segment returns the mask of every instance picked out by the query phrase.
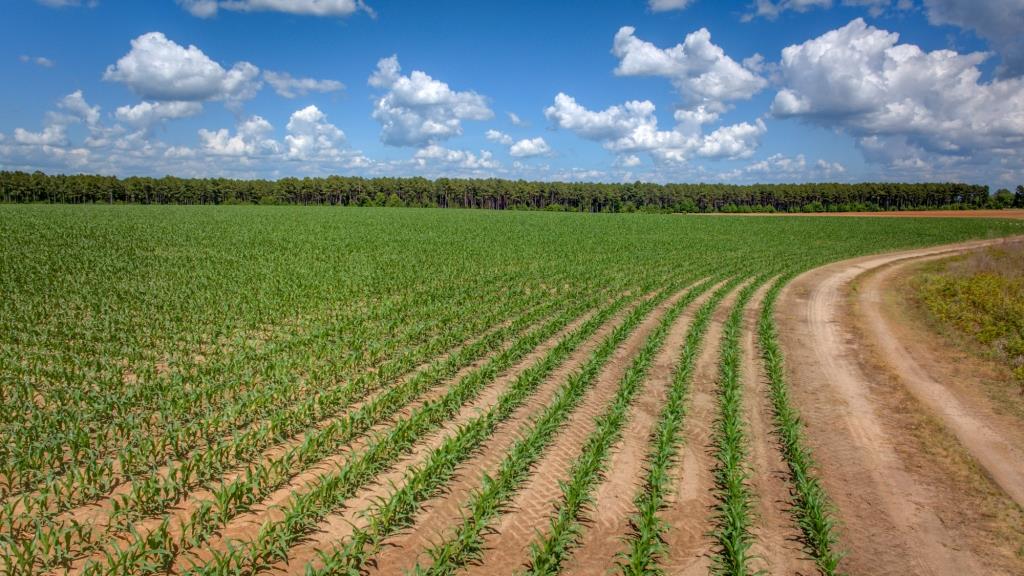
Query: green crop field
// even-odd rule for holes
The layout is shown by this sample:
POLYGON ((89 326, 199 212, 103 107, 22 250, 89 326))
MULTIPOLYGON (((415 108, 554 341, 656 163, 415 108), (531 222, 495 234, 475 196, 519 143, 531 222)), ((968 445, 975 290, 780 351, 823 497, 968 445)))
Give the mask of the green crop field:
POLYGON ((533 480, 580 408, 604 385, 608 396, 566 463, 556 500, 528 543, 523 572, 553 574, 564 569, 591 528, 585 513, 610 465, 613 445, 630 433, 629 416, 675 321, 690 307, 694 316, 683 344, 669 353, 677 360, 651 436, 644 439, 644 464, 616 561, 623 574, 657 574, 670 554, 662 535, 672 528, 663 516, 672 494, 694 366, 701 347, 720 348, 718 414, 712 432, 716 507, 706 521, 717 547, 712 569, 729 574, 752 573, 751 486, 745 481, 749 443, 742 412, 738 354, 744 307, 760 287, 767 287, 756 330, 792 486, 794 520, 805 538, 805 552, 821 573, 835 573, 840 552, 827 494, 815 478, 812 455, 804 448, 798 416, 790 405, 771 311, 780 287, 796 273, 825 263, 869 253, 1023 233, 1021 222, 982 220, 682 216, 362 208, 2 205, 0 220, 0 573, 166 574, 350 574, 388 568, 374 561, 393 539, 421 530, 427 539, 413 565, 418 573, 455 574, 489 558, 494 529, 533 480), (638 347, 626 356, 624 374, 608 383, 602 375, 645 322, 653 322, 638 347), (453 518, 422 527, 424 511, 447 496, 458 497, 453 518), (704 342, 715 310, 726 306, 720 341, 704 342), (557 388, 539 402, 547 381, 557 388))

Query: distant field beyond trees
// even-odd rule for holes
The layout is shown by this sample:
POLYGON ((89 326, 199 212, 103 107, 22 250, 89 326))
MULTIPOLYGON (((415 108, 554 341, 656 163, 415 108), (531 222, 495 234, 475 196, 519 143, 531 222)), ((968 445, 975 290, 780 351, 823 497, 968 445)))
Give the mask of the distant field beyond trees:
POLYGON ((1015 194, 1003 188, 991 196, 987 186, 958 183, 829 183, 733 185, 725 184, 688 184, 547 182, 493 179, 372 178, 332 176, 324 178, 286 178, 275 181, 210 178, 197 179, 132 177, 128 178, 88 175, 47 175, 41 172, 0 172, 0 200, 5 202, 187 204, 275 204, 467 208, 601 212, 830 212, 929 209, 964 209, 1024 207, 1024 186, 1018 186, 1015 194))

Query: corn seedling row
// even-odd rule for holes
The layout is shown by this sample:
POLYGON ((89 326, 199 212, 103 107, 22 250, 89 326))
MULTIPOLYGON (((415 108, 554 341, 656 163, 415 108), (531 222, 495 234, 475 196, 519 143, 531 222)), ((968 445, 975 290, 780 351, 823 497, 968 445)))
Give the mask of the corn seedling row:
MULTIPOLYGON (((628 319, 619 330, 608 337, 583 368, 572 376, 542 413, 511 448, 493 476, 484 473, 480 486, 465 505, 462 522, 455 528, 454 532, 426 550, 430 565, 417 564, 413 573, 438 575, 456 573, 468 563, 482 559, 485 531, 492 522, 497 519, 529 476, 531 470, 566 423, 570 414, 579 404, 616 348, 632 332, 625 329, 631 324, 638 325, 642 317, 635 316, 628 319)), ((706 287, 707 281, 691 288, 683 299, 689 300, 706 287)))
POLYGON ((620 438, 635 396, 642 387, 654 357, 662 347, 672 326, 682 312, 709 284, 705 283, 698 289, 691 290, 668 310, 648 337, 620 380, 614 399, 597 420, 595 429, 587 439, 572 467, 567 480, 561 483, 561 498, 545 532, 540 532, 530 546, 529 574, 557 574, 575 546, 583 529, 581 518, 584 508, 592 502, 592 493, 601 479, 612 447, 620 438))
POLYGON ((371 442, 367 449, 349 459, 341 468, 320 478, 310 491, 294 495, 282 509, 284 517, 281 521, 264 523, 254 539, 230 547, 226 555, 217 555, 212 563, 194 567, 189 573, 209 575, 217 574, 254 573, 266 568, 271 561, 287 559, 287 550, 301 537, 313 529, 319 521, 409 450, 422 438, 457 413, 461 406, 473 399, 502 372, 512 366, 542 342, 552 336, 591 305, 591 301, 584 301, 523 338, 451 387, 445 395, 436 401, 425 403, 382 435, 371 442))
POLYGON ((697 359, 703 347, 703 341, 715 310, 727 293, 734 288, 740 279, 736 278, 720 287, 696 312, 689 328, 657 426, 651 438, 651 447, 642 486, 634 502, 636 511, 630 521, 631 531, 626 540, 628 548, 621 556, 618 563, 621 573, 630 576, 659 576, 665 573, 659 564, 668 552, 662 537, 669 527, 659 514, 667 505, 672 493, 672 471, 682 443, 682 428, 686 415, 686 401, 694 374, 697 359))
MULTIPOLYGON (((206 447, 218 437, 256 422, 279 409, 294 403, 316 405, 324 388, 308 389, 311 383, 337 382, 351 377, 360 365, 347 362, 337 367, 330 363, 304 375, 304 383, 288 377, 297 367, 279 360, 290 358, 309 365, 308 353, 303 350, 319 334, 306 334, 301 338, 286 339, 287 348, 275 347, 255 357, 243 352, 230 358, 228 363, 214 371, 203 368, 190 376, 204 384, 194 387, 184 386, 181 373, 162 378, 148 378, 135 386, 147 388, 146 398, 155 405, 160 422, 169 423, 165 430, 156 430, 149 421, 141 422, 130 412, 130 418, 105 422, 107 434, 117 439, 120 444, 112 456, 103 451, 104 441, 75 423, 82 416, 57 413, 52 416, 58 424, 39 423, 50 428, 77 426, 73 432, 55 435, 50 441, 59 441, 69 433, 76 438, 75 458, 64 458, 60 468, 51 470, 40 480, 43 484, 31 486, 36 493, 22 495, 23 499, 49 497, 52 511, 58 512, 105 495, 111 486, 153 471, 170 457, 181 459, 197 448, 206 447), (210 396, 219 390, 229 390, 232 394, 223 405, 210 396), (230 378, 217 378, 220 373, 232 374, 230 378), (266 367, 268 359, 276 361, 272 367, 266 367), (85 463, 77 467, 72 464, 80 460, 85 463)), ((462 342, 454 339, 461 334, 464 340, 478 333, 491 323, 502 321, 511 312, 531 303, 510 300, 497 293, 492 296, 494 305, 486 314, 461 322, 455 315, 441 315, 438 321, 397 332, 394 347, 405 352, 374 367, 378 378, 408 370, 410 362, 422 361, 438 354, 441 348, 462 342), (436 328, 456 321, 463 331, 445 331, 442 337, 423 341, 436 328)), ((31 449, 21 451, 22 456, 53 450, 37 442, 31 449)), ((323 328, 320 333, 330 333, 337 329, 323 328)), ((29 434, 31 429, 21 429, 20 433, 29 434)))
MULTIPOLYGON (((495 347, 503 340, 544 315, 549 307, 540 307, 507 327, 419 373, 408 381, 390 389, 359 408, 332 422, 326 427, 309 431, 301 443, 294 446, 277 457, 256 462, 236 478, 213 489, 214 499, 200 502, 188 516, 182 520, 179 534, 176 539, 169 532, 168 537, 173 539, 170 546, 179 554, 200 545, 238 514, 259 501, 303 471, 395 414, 403 407, 416 399, 495 347)), ((578 303, 575 308, 565 311, 553 321, 523 339, 529 342, 558 322, 571 317, 580 309, 578 303)), ((136 538, 125 548, 113 554, 115 560, 123 556, 138 556, 146 547, 136 538)), ((474 371, 464 381, 479 373, 474 371)), ((94 574, 100 568, 89 568, 94 574)))
MULTIPOLYGON (((320 566, 307 565, 307 576, 321 576, 358 573, 375 554, 386 539, 397 531, 412 524, 421 503, 435 494, 453 475, 457 466, 468 458, 490 435, 498 424, 512 415, 529 397, 552 370, 567 357, 570 350, 565 350, 557 360, 550 354, 506 392, 493 408, 464 426, 456 434, 445 439, 444 443, 430 455, 426 463, 408 471, 401 487, 361 514, 368 522, 367 528, 357 528, 350 539, 330 552, 320 554, 320 566)), ((520 447, 531 438, 551 437, 569 415, 616 348, 639 325, 642 320, 669 292, 663 291, 633 309, 622 323, 603 339, 582 369, 571 376, 516 446, 520 447)), ((506 459, 515 458, 524 466, 531 455, 522 448, 513 448, 506 459)), ((545 442, 534 440, 530 445, 536 450, 542 450, 545 442)), ((587 331, 592 334, 599 327, 596 323, 587 331)), ((577 345, 585 339, 582 334, 577 340, 577 345)))
MULTIPOLYGON (((180 458, 199 445, 254 421, 278 407, 309 396, 306 384, 292 377, 299 364, 309 365, 311 344, 330 345, 330 335, 344 332, 329 324, 272 342, 254 351, 239 345, 239 353, 223 358, 223 362, 186 365, 191 380, 203 383, 199 386, 183 386, 184 375, 173 370, 170 374, 144 373, 133 382, 118 381, 102 401, 91 400, 87 410, 80 410, 81 402, 62 396, 52 411, 33 413, 34 420, 13 428, 11 442, 18 457, 6 463, 12 496, 29 490, 45 493, 48 488, 64 507, 84 503, 103 486, 87 488, 66 495, 52 486, 78 486, 77 480, 95 478, 111 483, 111 474, 126 477, 150 471, 170 455, 180 458), (139 406, 154 409, 159 418, 140 418, 139 406), (75 476, 70 482, 62 478, 69 473, 75 476), (46 430, 51 433, 40 436, 39 430, 46 430)), ((305 383, 347 378, 364 362, 330 362, 305 379, 305 383)), ((401 310, 360 327, 363 343, 388 329, 387 323, 405 328, 401 310)), ((427 322, 422 326, 394 334, 394 347, 413 345, 446 322, 427 322)), ((513 304, 498 291, 491 296, 495 302, 513 304)), ((286 325, 277 329, 297 330, 298 326, 286 325)))
POLYGON ((753 573, 749 567, 753 537, 751 532, 753 497, 748 484, 749 470, 742 405, 743 385, 741 371, 740 334, 742 329, 744 309, 763 279, 758 279, 747 284, 741 291, 724 325, 720 352, 718 394, 719 414, 715 424, 714 442, 715 446, 714 456, 716 464, 713 474, 718 500, 712 534, 718 548, 714 557, 712 569, 714 573, 733 576, 746 576, 753 573))
POLYGON ((797 411, 790 401, 784 370, 784 358, 779 345, 774 319, 775 303, 782 288, 790 278, 788 276, 779 278, 767 292, 758 322, 758 341, 767 375, 777 434, 780 440, 784 459, 788 466, 795 500, 792 513, 803 534, 808 551, 823 576, 834 576, 839 574, 839 563, 843 555, 838 549, 838 533, 832 505, 814 470, 814 460, 803 439, 803 427, 797 411))
MULTIPOLYGON (((401 462, 399 458, 444 422, 458 397, 430 410, 420 399, 446 393, 442 383, 488 356, 483 373, 459 389, 468 400, 507 356, 498 352, 531 340, 523 331, 584 301, 679 284, 701 269, 720 277, 768 277, 782 269, 785 277, 833 261, 877 252, 1019 233, 1020 224, 992 221, 756 218, 742 219, 507 212, 248 207, 0 206, 0 431, 0 574, 37 574, 72 567, 110 574, 179 571, 207 545, 220 551, 207 565, 238 570, 245 558, 277 561, 267 538, 303 534, 304 525, 401 462), (320 463, 352 452, 347 471, 324 475, 299 488, 285 528, 267 526, 267 537, 247 532, 238 515, 320 463)), ((835 574, 839 556, 834 523, 788 397, 768 313, 762 310, 760 345, 772 384, 772 404, 794 489, 794 513, 822 574, 835 574)), ((659 436, 641 485, 649 501, 637 504, 634 531, 648 530, 621 565, 637 560, 638 574, 657 567, 657 509, 665 497, 653 476, 673 456, 659 436)), ((448 477, 439 463, 396 491, 395 512, 412 510, 448 477)), ((490 499, 502 500, 520 484, 517 468, 509 463, 508 481, 484 480, 485 497, 471 513, 488 526, 490 499)), ((475 558, 470 525, 465 549, 448 551, 455 566, 475 558)), ((382 522, 365 548, 406 519, 400 514, 382 522)), ((547 442, 539 439, 518 457, 527 459, 547 442)))
MULTIPOLYGON (((177 549, 186 549, 202 542, 240 510, 251 505, 302 470, 331 453, 398 409, 492 349, 505 339, 541 317, 555 302, 537 308, 511 324, 489 334, 443 361, 439 361, 369 403, 321 428, 308 430, 302 440, 277 457, 254 462, 235 479, 214 489, 215 500, 201 503, 183 523, 177 549)), ((216 479, 242 462, 252 461, 277 439, 306 428, 319 419, 307 411, 298 418, 291 411, 284 411, 271 419, 266 425, 199 453, 179 464, 171 465, 166 475, 152 476, 132 484, 130 491, 113 500, 108 526, 129 532, 133 522, 158 513, 176 503, 192 489, 216 479)), ((95 538, 85 541, 68 539, 63 543, 69 547, 56 556, 62 559, 89 553, 118 533, 91 530, 85 533, 95 538)), ((364 395, 370 391, 352 385, 366 385, 374 380, 357 380, 338 392, 347 391, 347 396, 337 395, 334 400, 345 403, 336 410, 349 406, 356 394, 364 395)), ((141 545, 137 532, 124 554, 135 554, 141 545)), ((30 539, 14 542, 13 547, 32 545, 30 539)), ((50 531, 64 531, 64 524, 57 524, 50 531)), ((45 557, 37 559, 45 565, 53 562, 45 557)), ((107 551, 108 555, 123 553, 107 551)))

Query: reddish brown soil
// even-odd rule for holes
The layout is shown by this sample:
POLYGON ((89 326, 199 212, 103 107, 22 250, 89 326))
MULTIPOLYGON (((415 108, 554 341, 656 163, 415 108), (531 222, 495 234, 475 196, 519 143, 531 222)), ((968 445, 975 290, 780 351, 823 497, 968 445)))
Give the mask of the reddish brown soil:
POLYGON ((869 212, 825 212, 803 213, 709 213, 700 215, 721 216, 766 216, 831 217, 855 217, 914 218, 985 218, 1024 219, 1024 209, 1007 209, 1005 210, 939 210, 917 211, 891 211, 869 212))

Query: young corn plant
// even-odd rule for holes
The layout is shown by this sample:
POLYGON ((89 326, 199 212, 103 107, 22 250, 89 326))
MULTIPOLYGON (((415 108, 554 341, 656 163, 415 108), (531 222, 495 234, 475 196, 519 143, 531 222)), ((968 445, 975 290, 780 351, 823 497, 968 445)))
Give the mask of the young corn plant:
MULTIPOLYGON (((145 380, 145 393, 133 393, 132 386, 122 386, 118 391, 119 409, 145 401, 155 402, 161 430, 155 429, 152 422, 132 420, 128 426, 121 426, 121 420, 108 423, 103 436, 72 426, 66 434, 44 437, 44 442, 65 442, 67 455, 52 470, 40 469, 38 477, 44 484, 33 487, 30 476, 20 475, 22 495, 30 498, 45 492, 54 497, 55 513, 100 497, 115 485, 153 471, 169 453, 180 459, 215 437, 258 421, 281 407, 310 396, 304 386, 297 385, 292 377, 277 378, 254 389, 249 383, 256 381, 255 371, 246 378, 245 371, 238 372, 240 358, 230 356, 226 365, 203 365, 203 372, 194 377, 209 379, 200 391, 205 397, 203 403, 182 397, 189 390, 175 373, 168 378, 150 378, 145 380), (103 466, 106 474, 90 474, 89 468, 103 466), (207 407, 207 413, 200 415, 194 413, 198 406, 207 407), (79 479, 84 475, 94 481, 84 483, 79 479), (213 370, 232 371, 226 379, 221 372, 213 370), (107 434, 115 426, 121 434, 107 434), (158 387, 159 395, 151 394, 158 387)), ((455 320, 454 309, 438 309, 436 321, 402 330, 392 336, 394 346, 417 344, 416 339, 426 328, 444 326, 455 320)), ((262 368, 264 376, 268 371, 260 362, 261 358, 286 356, 292 349, 309 343, 307 338, 286 338, 260 353, 262 357, 244 358, 245 362, 262 368)), ((504 304, 499 292, 488 297, 494 298, 496 316, 518 303, 505 299, 504 304)), ((351 373, 347 371, 323 376, 338 379, 351 373)), ((459 324, 467 328, 476 324, 481 317, 459 324)), ((32 452, 20 449, 17 456, 23 458, 32 452)), ((375 324, 362 327, 371 335, 375 324)), ((49 444, 41 444, 37 448, 44 451, 49 444)), ((55 421, 63 427, 69 426, 65 421, 55 421)), ((386 326, 377 324, 377 331, 383 331, 386 326)), ((317 399, 319 391, 306 401, 317 399)), ((124 418, 134 418, 134 413, 130 412, 124 418)), ((278 372, 283 364, 272 367, 278 372)))
MULTIPOLYGON (((282 485, 309 466, 327 456, 395 413, 407 404, 453 375, 462 367, 484 354, 486 350, 500 343, 502 338, 515 332, 547 311, 545 305, 444 360, 438 362, 407 381, 386 391, 358 409, 322 428, 309 431, 302 443, 294 446, 275 458, 251 464, 238 478, 213 488, 214 500, 209 506, 202 501, 182 523, 178 544, 179 551, 184 551, 202 543, 239 513, 282 485)), ((172 491, 160 492, 160 485, 156 484, 149 492, 130 493, 123 504, 112 512, 112 519, 126 518, 124 510, 134 510, 143 498, 148 497, 153 501, 151 508, 158 509, 178 494, 172 491), (155 491, 154 496, 145 496, 155 491)), ((196 475, 201 478, 214 477, 222 473, 222 466, 196 475)))
POLYGON ((568 480, 561 482, 562 495, 545 533, 539 533, 531 545, 529 565, 526 573, 536 575, 552 575, 558 573, 582 534, 584 527, 581 519, 585 507, 593 503, 593 492, 605 471, 612 446, 621 438, 623 426, 627 423, 629 409, 642 387, 654 358, 662 348, 672 326, 685 308, 710 285, 708 281, 693 289, 671 306, 648 337, 619 382, 616 393, 611 403, 597 420, 595 429, 586 440, 580 455, 575 461, 570 471, 568 480))
MULTIPOLYGON (((176 465, 172 465, 165 475, 144 477, 132 484, 130 493, 112 500, 113 507, 109 526, 126 531, 134 520, 158 513, 194 486, 220 474, 235 462, 256 456, 260 448, 307 426, 328 408, 339 409, 353 401, 359 393, 366 394, 372 390, 367 384, 383 381, 384 374, 394 374, 392 370, 378 372, 375 379, 360 378, 341 390, 345 394, 321 394, 315 398, 317 411, 286 411, 275 415, 262 426, 236 437, 218 443, 176 465), (302 417, 290 417, 291 413, 302 417)), ((27 531, 26 521, 47 522, 60 507, 50 506, 49 493, 43 492, 28 498, 6 503, 5 510, 24 508, 20 514, 4 514, 2 518, 11 525, 10 534, 22 534, 21 539, 34 537, 35 532, 27 531), (25 513, 33 506, 39 509, 38 513, 31 514, 25 513)), ((458 369, 491 347, 501 329, 460 350, 445 363, 437 364, 448 369, 433 373, 435 382, 458 369)), ((76 534, 89 536, 85 541, 77 538, 62 539, 62 554, 68 556, 80 555, 100 546, 113 535, 107 531, 95 530, 76 534)), ((317 436, 320 445, 316 446, 321 454, 330 449, 325 440, 340 429, 330 426, 317 436)), ((533 319, 541 316, 554 302, 533 309, 526 317, 533 319)), ((300 455, 313 459, 314 450, 307 444, 301 448, 300 455)), ((75 479, 73 471, 61 479, 66 482, 75 479)), ((52 530, 61 530, 61 524, 55 524, 52 530)), ((257 470, 264 470, 263 464, 256 464, 257 470)), ((508 326, 519 325, 526 320, 520 319, 519 324, 513 322, 508 326)))
POLYGON ((784 360, 779 344, 774 319, 775 303, 781 290, 789 280, 789 275, 779 278, 768 291, 759 319, 758 328, 758 341, 767 375, 777 433, 782 447, 783 456, 789 469, 795 502, 791 511, 802 532, 809 555, 813 558, 820 573, 824 576, 840 575, 839 566, 843 554, 838 550, 838 532, 833 506, 815 472, 813 458, 803 439, 803 427, 797 411, 790 401, 784 370, 784 360))
MULTIPOLYGON (((573 338, 573 346, 553 350, 530 371, 521 375, 490 410, 462 427, 456 435, 448 437, 442 446, 432 452, 426 463, 409 471, 401 487, 361 514, 370 523, 367 528, 357 529, 348 541, 330 552, 320 554, 320 566, 307 565, 307 576, 321 576, 358 573, 379 550, 385 539, 403 527, 411 525, 421 502, 434 495, 453 474, 456 466, 467 458, 491 433, 499 423, 512 415, 536 389, 547 375, 577 346, 609 318, 613 310, 607 310, 573 338)), ((647 313, 669 293, 663 291, 635 308, 621 325, 605 338, 582 370, 571 375, 554 400, 509 455, 521 466, 525 466, 531 454, 534 458, 566 418, 584 392, 594 380, 599 369, 607 360, 617 345, 631 333, 647 313)))
POLYGON ((751 549, 753 538, 751 531, 754 497, 748 485, 749 472, 742 404, 742 387, 740 341, 744 309, 763 280, 759 278, 747 284, 741 291, 723 327, 719 367, 719 415, 716 421, 714 437, 716 466, 713 473, 718 501, 715 514, 713 535, 718 547, 713 559, 712 572, 732 576, 746 576, 754 573, 749 565, 752 558, 751 549))
MULTIPOLYGON (((590 301, 582 301, 527 335, 452 386, 442 398, 424 404, 373 441, 368 448, 336 471, 321 477, 310 491, 294 495, 284 508, 285 520, 265 523, 254 540, 238 544, 240 561, 231 570, 240 567, 247 573, 258 573, 274 560, 283 560, 280 554, 313 529, 318 521, 342 504, 360 488, 390 466, 399 457, 410 450, 422 436, 434 430, 457 413, 460 408, 475 397, 503 371, 509 368, 539 344, 556 333, 572 319, 592 305, 590 301)), ((207 565, 192 567, 189 573, 206 575, 223 574, 220 570, 207 565)))
POLYGON ((686 415, 686 401, 696 365, 714 311, 728 292, 738 284, 740 276, 725 283, 697 310, 689 327, 664 405, 652 437, 642 487, 634 501, 635 511, 630 521, 631 532, 626 539, 628 549, 619 556, 618 565, 623 575, 630 576, 659 576, 665 573, 660 563, 667 551, 662 536, 670 526, 658 515, 665 508, 672 493, 671 473, 683 441, 682 428, 686 415))
MULTIPOLYGON (((582 370, 573 375, 510 450, 493 476, 484 473, 480 489, 475 492, 464 507, 462 521, 453 532, 439 543, 428 548, 426 552, 431 561, 428 567, 417 563, 413 573, 439 575, 454 574, 470 562, 481 560, 486 529, 501 513, 528 477, 531 469, 541 457, 557 433, 563 426, 617 346, 628 336, 627 328, 640 322, 643 317, 635 313, 597 349, 582 370)), ((683 300, 690 300, 705 287, 706 283, 689 291, 683 300)))

